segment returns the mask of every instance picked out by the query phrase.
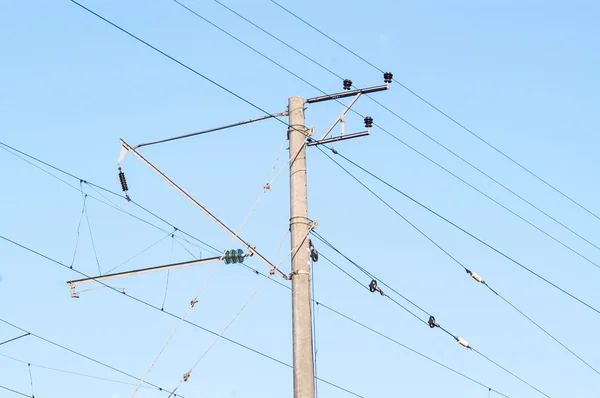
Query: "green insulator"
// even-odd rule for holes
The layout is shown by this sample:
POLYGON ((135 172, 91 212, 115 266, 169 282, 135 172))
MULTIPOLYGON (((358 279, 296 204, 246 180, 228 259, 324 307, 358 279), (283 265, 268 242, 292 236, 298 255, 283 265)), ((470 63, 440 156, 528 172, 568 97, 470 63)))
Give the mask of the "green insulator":
POLYGON ((243 250, 239 249, 237 250, 237 254, 239 261, 239 263, 243 263, 244 261, 244 254, 243 250))
POLYGON ((225 253, 224 260, 226 264, 231 264, 232 260, 230 251, 228 249, 225 253))

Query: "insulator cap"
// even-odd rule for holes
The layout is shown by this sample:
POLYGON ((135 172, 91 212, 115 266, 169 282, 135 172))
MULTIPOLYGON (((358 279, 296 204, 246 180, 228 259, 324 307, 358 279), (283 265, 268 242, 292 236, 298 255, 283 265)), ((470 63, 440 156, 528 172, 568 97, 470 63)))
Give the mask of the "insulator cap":
POLYGON ((384 75, 384 82, 386 83, 390 83, 392 82, 393 74, 390 72, 386 72, 382 75, 384 75))
POLYGON ((373 124, 373 118, 369 116, 368 116, 364 118, 365 127, 367 128, 371 128, 373 124))
POLYGON ((350 90, 352 86, 352 81, 349 79, 344 79, 343 82, 343 89, 346 90, 350 90))

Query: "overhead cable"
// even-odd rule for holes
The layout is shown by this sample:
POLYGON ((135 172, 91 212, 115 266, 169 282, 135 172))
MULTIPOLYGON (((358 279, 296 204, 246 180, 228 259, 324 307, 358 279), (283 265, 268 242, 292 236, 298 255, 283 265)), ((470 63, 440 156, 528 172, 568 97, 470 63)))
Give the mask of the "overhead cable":
MULTIPOLYGON (((455 119, 409 88, 401 82, 397 82, 400 86, 433 109, 492 149, 542 183, 550 188, 583 210, 600 221, 600 217, 596 214, 538 175, 495 146, 455 119)), ((269 0, 274 4, 308 26, 353 55, 383 74, 384 70, 378 67, 327 34, 276 1, 269 0)), ((434 140, 439 145, 451 152, 448 148, 444 146, 440 143, 434 140)))

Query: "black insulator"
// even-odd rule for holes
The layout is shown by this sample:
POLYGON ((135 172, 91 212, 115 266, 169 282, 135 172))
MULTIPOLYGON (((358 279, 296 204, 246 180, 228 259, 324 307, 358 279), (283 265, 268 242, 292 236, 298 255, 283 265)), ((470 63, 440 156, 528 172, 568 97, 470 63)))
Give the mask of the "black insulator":
POLYGON ((378 290, 377 281, 374 280, 373 279, 369 285, 369 290, 372 292, 376 292, 378 290))
POLYGON ((433 316, 430 316, 429 319, 428 324, 430 328, 440 327, 439 326, 439 325, 433 316))
POLYGON ((344 91, 345 90, 350 90, 352 86, 352 81, 349 79, 344 79, 343 84, 344 91))
POLYGON ((392 82, 393 74, 390 72, 385 72, 384 75, 384 82, 386 83, 390 83, 392 82))
POLYGON ((369 116, 368 116, 364 118, 365 127, 367 128, 371 128, 373 125, 373 118, 369 116))
POLYGON ((123 192, 127 192, 128 190, 128 186, 125 177, 124 173, 121 170, 121 168, 119 168, 119 178, 123 192))

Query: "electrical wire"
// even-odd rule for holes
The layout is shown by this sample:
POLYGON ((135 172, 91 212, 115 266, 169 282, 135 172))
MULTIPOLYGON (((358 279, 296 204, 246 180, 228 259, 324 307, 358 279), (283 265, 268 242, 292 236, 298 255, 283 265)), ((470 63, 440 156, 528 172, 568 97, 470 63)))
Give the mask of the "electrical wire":
MULTIPOLYGON (((26 361, 0 353, 0 357, 3 357, 7 359, 37 368, 70 375, 87 378, 124 385, 134 386, 137 384, 117 380, 100 377, 86 374, 79 373, 62 369, 37 364, 26 361)), ((145 385, 143 388, 149 388, 154 389, 155 387, 145 385)))
MULTIPOLYGON (((451 222, 405 194, 377 177, 372 175, 392 188, 439 217, 453 225, 490 248, 536 276, 557 289, 580 302, 596 312, 598 312, 595 308, 577 298, 563 289, 537 274, 496 249, 490 246, 451 222)), ((485 283, 486 287, 493 293, 504 301, 535 326, 551 338, 589 368, 600 376, 600 372, 588 362, 581 357, 554 336, 513 304, 502 295, 492 288, 489 284, 485 283)), ((398 215, 404 219, 412 226, 445 253, 461 267, 468 271, 467 267, 450 254, 405 218, 390 205, 347 170, 326 153, 326 152, 322 152, 347 173, 398 215)), ((313 231, 313 234, 331 248, 374 279, 377 279, 334 247, 317 233, 313 231)), ((385 283, 384 285, 388 288, 424 312, 428 313, 385 283)), ((370 174, 368 171, 348 159, 348 161, 370 174)))
MULTIPOLYGON (((85 184, 93 189, 96 188, 110 194, 123 200, 127 200, 126 197, 116 192, 81 178, 58 167, 20 150, 3 142, 0 142, 0 148, 47 174, 57 180, 77 191, 80 192, 80 189, 46 170, 38 165, 25 158, 26 157, 32 160, 50 168, 62 174, 85 184)), ((155 213, 133 200, 128 201, 141 210, 169 226, 182 234, 211 249, 215 252, 221 252, 213 246, 184 231, 170 223, 155 213)), ((123 209, 103 196, 109 203, 103 201, 88 194, 88 197, 146 224, 155 228, 165 233, 169 231, 154 224, 123 209)))
MULTIPOLYGON (((433 210, 375 175, 349 159, 340 154, 336 150, 336 154, 355 166, 388 186, 418 205, 472 238, 536 277, 551 286, 597 313, 600 314, 600 311, 591 305, 537 273, 493 246, 433 210)), ((416 229, 423 234, 424 233, 411 223, 388 203, 369 188, 365 184, 318 146, 316 147, 339 167, 362 186, 398 215, 405 220, 416 229)), ((428 237, 427 238, 456 262, 466 269, 462 264, 436 243, 428 237)))
MULTIPOLYGON (((97 253, 96 246, 92 231, 91 224, 89 220, 89 216, 86 203, 87 194, 83 193, 83 191, 80 192, 82 192, 84 213, 86 218, 86 222, 88 229, 96 262, 98 269, 98 275, 102 275, 100 264, 97 253)), ((80 182, 80 187, 82 184, 82 182, 80 182)))
MULTIPOLYGON (((600 247, 587 239, 523 197, 489 175, 456 153, 452 151, 385 105, 374 98, 370 95, 366 94, 367 97, 384 109, 411 127, 451 153, 483 175, 544 215, 570 232, 600 251, 600 247)), ((379 128, 388 135, 446 172, 496 204, 561 245, 589 262, 590 260, 582 254, 531 222, 476 187, 404 141, 386 129, 376 123, 373 125, 379 128)), ((221 6, 269 36, 339 79, 343 79, 343 77, 279 38, 231 8, 217 0, 212 0, 221 6)), ((260 55, 312 87, 324 93, 324 92, 312 84, 268 57, 231 34, 225 31, 203 17, 199 16, 201 18, 260 55)), ((362 117, 364 117, 353 109, 349 110, 362 117)))
MULTIPOLYGON (((547 397, 550 398, 547 394, 543 392, 536 387, 531 384, 515 374, 506 368, 500 365, 496 362, 480 352, 476 350, 470 345, 465 345, 465 347, 474 351, 487 360, 493 364, 517 379, 538 392, 547 397)), ((415 317, 417 320, 426 325, 429 325, 429 323, 423 320, 411 311, 405 307, 400 304, 395 300, 388 295, 383 296, 387 297, 393 302, 415 317)), ((441 329, 445 333, 455 340, 460 342, 459 337, 438 324, 437 323, 437 328, 441 329)), ((336 266, 336 268, 341 269, 341 267, 326 257, 322 253, 319 255, 327 260, 327 261, 336 266)), ((360 285, 364 287, 363 283, 360 285)), ((356 282, 356 278, 351 278, 354 279, 356 282)), ((353 261, 350 262, 354 263, 353 261)))
POLYGON ((0 389, 2 389, 10 392, 14 394, 30 398, 34 398, 35 397, 26 394, 9 388, 2 385, 0 385, 0 389))
POLYGON ((245 302, 240 309, 223 329, 201 356, 194 364, 189 371, 185 373, 178 386, 173 390, 176 391, 180 388, 182 384, 188 380, 194 370, 210 351, 228 329, 239 316, 247 306, 250 302, 262 288, 266 280, 270 278, 270 275, 264 278, 257 288, 245 302))
POLYGON ((30 379, 31 393, 32 397, 35 397, 33 383, 33 379, 31 369, 31 364, 29 363, 27 364, 28 368, 29 378, 30 379))
POLYGON ((171 236, 172 238, 174 232, 169 232, 153 243, 136 254, 130 257, 126 260, 117 265, 106 272, 106 274, 109 274, 126 264, 132 260, 138 257, 154 247, 163 241, 167 238, 171 236))
MULTIPOLYGON (((0 322, 12 327, 40 340, 61 349, 111 370, 133 379, 138 380, 140 379, 126 372, 86 355, 60 344, 39 335, 26 330, 21 327, 2 318, 0 318, 0 322)), ((60 265, 71 270, 68 266, 23 246, 4 237, 0 236, 0 238, 23 248, 37 255, 60 265)), ((152 383, 145 381, 146 384, 160 391, 170 392, 170 391, 152 383)), ((71 269, 73 271, 82 274, 81 272, 71 269)), ((180 398, 184 398, 183 396, 179 395, 180 398)))
MULTIPOLYGON (((401 82, 397 82, 401 87, 455 124, 511 162, 571 202, 600 221, 600 216, 599 216, 585 207, 532 171, 483 138, 448 114, 444 112, 439 108, 409 88, 401 82)), ((274 0, 269 0, 274 4, 314 30, 367 64, 381 73, 384 73, 384 70, 376 66, 347 47, 293 12, 274 0)), ((446 150, 450 150, 442 145, 446 150)))
MULTIPOLYGON (((71 268, 67 265, 61 262, 4 236, 0 235, 0 239, 12 244, 62 267, 70 270, 86 278, 94 279, 94 278, 80 271, 71 268)), ((129 298, 145 306, 176 319, 180 319, 179 316, 166 310, 162 310, 158 307, 148 302, 108 285, 102 281, 94 280, 98 283, 111 290, 116 292, 121 295, 129 298)), ((293 366, 283 361, 262 352, 249 346, 224 336, 220 339, 222 339, 261 356, 286 367, 292 369, 293 366)), ((337 384, 321 378, 316 378, 316 380, 331 386, 339 390, 358 397, 363 398, 362 396, 337 384)), ((189 325, 218 337, 218 333, 186 319, 184 322, 189 325)), ((12 324, 8 324, 24 332, 28 332, 12 324)), ((126 373, 122 373, 139 381, 139 379, 126 373)), ((0 319, 1 322, 8 323, 0 319)), ((32 334, 31 336, 40 337, 32 334)), ((93 359, 94 362, 100 363, 93 359)), ((50 342, 48 339, 44 341, 50 342)), ((66 348, 62 346, 58 346, 62 348, 66 348)), ((154 386, 148 382, 147 384, 154 386)), ((74 353, 73 351, 66 349, 74 353)))
MULTIPOLYGON (((450 367, 414 349, 371 327, 333 308, 318 301, 313 298, 312 300, 318 307, 322 307, 327 310, 383 338, 409 351, 458 375, 490 391, 493 391, 499 395, 508 398, 510 397, 502 393, 450 367)), ((266 276, 265 274, 245 264, 243 264, 247 269, 257 275, 266 276)), ((277 280, 271 279, 271 281, 286 289, 291 290, 290 286, 284 284, 277 280)), ((337 264, 333 263, 333 265, 338 267, 341 269, 337 264)))
POLYGON ((29 333, 26 333, 22 335, 2 342, 0 342, 0 346, 6 344, 13 342, 24 337, 30 336, 29 335, 29 333))

